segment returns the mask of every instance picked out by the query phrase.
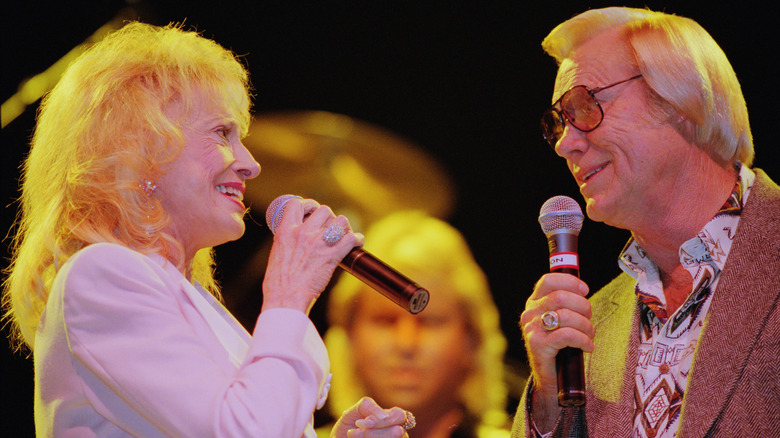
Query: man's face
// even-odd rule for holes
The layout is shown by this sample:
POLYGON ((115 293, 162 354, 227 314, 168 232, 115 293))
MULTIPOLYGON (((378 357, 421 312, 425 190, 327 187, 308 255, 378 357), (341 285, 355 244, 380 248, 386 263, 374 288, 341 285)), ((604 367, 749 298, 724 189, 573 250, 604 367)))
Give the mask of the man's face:
MULTIPOLYGON (((694 146, 686 143, 669 120, 659 120, 657 111, 652 110, 644 77, 600 91, 595 97, 604 111, 603 121, 595 130, 586 133, 578 130, 567 122, 563 133, 555 148, 557 154, 566 159, 568 167, 575 179, 586 202, 587 214, 591 219, 621 228, 634 229, 639 221, 652 221, 654 215, 663 214, 664 209, 659 207, 668 203, 668 196, 675 188, 677 177, 695 156, 694 146)), ((619 30, 606 32, 588 41, 561 63, 556 80, 553 102, 574 86, 584 85, 589 89, 606 86, 636 76, 639 72, 633 61, 633 56, 619 39, 619 30)))
POLYGON ((461 403, 459 393, 460 388, 469 375, 474 362, 474 340, 467 326, 466 317, 460 301, 447 284, 424 282, 436 296, 420 314, 414 316, 379 294, 367 288, 360 293, 354 320, 348 331, 352 349, 352 357, 356 373, 368 394, 384 406, 402 406, 413 411, 420 418, 428 417, 424 412, 435 411, 461 403))

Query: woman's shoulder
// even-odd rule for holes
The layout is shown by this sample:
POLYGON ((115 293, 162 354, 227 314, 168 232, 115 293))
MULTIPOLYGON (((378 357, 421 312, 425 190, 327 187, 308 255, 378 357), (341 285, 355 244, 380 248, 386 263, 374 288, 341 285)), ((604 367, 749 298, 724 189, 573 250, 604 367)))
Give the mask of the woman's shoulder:
POLYGON ((88 245, 78 251, 70 257, 65 265, 69 268, 79 267, 94 266, 98 267, 105 266, 120 267, 125 268, 129 266, 153 263, 154 259, 161 257, 154 255, 147 255, 122 245, 114 243, 102 242, 88 245))
POLYGON ((95 243, 82 248, 70 257, 58 274, 58 277, 64 277, 70 280, 81 279, 92 281, 110 281, 118 278, 131 279, 138 279, 146 277, 165 277, 171 275, 166 268, 165 259, 155 254, 148 255, 115 243, 95 243))
POLYGON ((99 258, 107 256, 125 256, 142 255, 142 254, 128 247, 116 243, 106 242, 100 242, 87 245, 79 250, 71 257, 72 259, 81 258, 99 258))
POLYGON ((149 301, 169 300, 172 296, 169 291, 179 289, 186 280, 178 270, 170 264, 166 265, 163 258, 158 256, 149 256, 120 245, 109 243, 96 243, 83 248, 71 257, 57 274, 52 285, 51 294, 69 302, 71 313, 81 308, 90 309, 96 307, 106 309, 134 300, 149 301))

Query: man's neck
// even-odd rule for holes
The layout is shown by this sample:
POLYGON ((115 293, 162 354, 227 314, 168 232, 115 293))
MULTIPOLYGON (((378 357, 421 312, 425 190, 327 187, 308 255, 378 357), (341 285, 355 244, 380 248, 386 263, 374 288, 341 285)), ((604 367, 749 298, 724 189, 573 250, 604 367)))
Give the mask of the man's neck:
POLYGON ((680 307, 685 303, 693 288, 693 277, 679 262, 676 269, 670 273, 662 272, 661 277, 666 304, 667 315, 672 315, 680 307))
POLYGON ((701 230, 717 213, 731 194, 737 177, 732 166, 723 168, 713 164, 700 172, 701 180, 695 185, 680 186, 678 191, 672 196, 663 214, 658 215, 655 222, 632 231, 632 235, 641 248, 658 267, 666 298, 668 314, 672 314, 685 300, 692 290, 692 278, 689 272, 681 265, 679 251, 681 245, 697 235, 701 230))
POLYGON ((449 438, 456 429, 460 427, 465 417, 465 413, 462 407, 454 407, 446 411, 437 415, 426 416, 423 412, 417 418, 417 426, 413 429, 409 431, 410 438, 449 438))

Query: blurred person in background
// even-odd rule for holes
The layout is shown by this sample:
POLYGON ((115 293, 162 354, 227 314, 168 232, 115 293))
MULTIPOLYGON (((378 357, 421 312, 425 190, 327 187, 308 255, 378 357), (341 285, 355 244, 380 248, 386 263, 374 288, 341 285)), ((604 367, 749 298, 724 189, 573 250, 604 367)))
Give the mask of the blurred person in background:
POLYGON ((329 404, 330 413, 336 416, 360 399, 361 394, 370 396, 380 404, 401 405, 415 413, 416 427, 409 432, 412 438, 507 437, 507 393, 503 377, 503 363, 506 341, 499 327, 499 314, 493 301, 485 275, 475 261, 463 236, 449 224, 418 211, 407 211, 389 215, 371 226, 366 235, 372 246, 368 249, 375 255, 415 281, 430 292, 430 302, 422 312, 413 315, 351 276, 342 275, 329 294, 327 311, 329 326, 324 338, 331 357, 334 376, 329 404))

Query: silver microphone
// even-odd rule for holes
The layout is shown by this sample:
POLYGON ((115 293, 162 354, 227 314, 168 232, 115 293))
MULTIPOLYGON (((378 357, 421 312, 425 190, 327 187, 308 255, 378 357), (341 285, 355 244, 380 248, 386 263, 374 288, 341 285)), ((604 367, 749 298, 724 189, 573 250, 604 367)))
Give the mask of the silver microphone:
MULTIPOLYGON (((556 196, 547 200, 540 209, 539 223, 548 240, 550 271, 555 272, 567 273, 579 277, 579 259, 577 251, 577 241, 584 219, 582 211, 578 203, 568 196, 556 196)), ((585 404, 585 384, 583 354, 582 350, 571 347, 565 347, 559 351, 556 357, 556 367, 558 387, 558 400, 560 406, 581 406, 585 404)))

